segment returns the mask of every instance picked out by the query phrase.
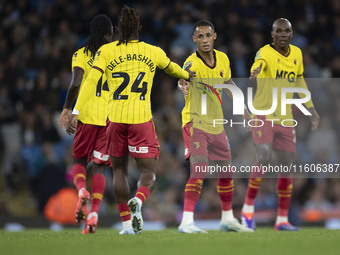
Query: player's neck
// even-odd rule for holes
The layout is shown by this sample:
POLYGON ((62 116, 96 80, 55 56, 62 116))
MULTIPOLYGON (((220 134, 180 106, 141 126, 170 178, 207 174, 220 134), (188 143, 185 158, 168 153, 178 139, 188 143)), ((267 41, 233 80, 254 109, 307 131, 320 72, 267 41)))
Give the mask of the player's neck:
POLYGON ((275 44, 273 44, 274 49, 282 55, 285 56, 289 55, 290 51, 290 49, 289 45, 286 47, 281 48, 279 47, 275 44))
POLYGON ((130 40, 139 40, 139 33, 138 32, 136 33, 133 35, 132 34, 132 39, 130 40))
POLYGON ((207 65, 208 63, 208 65, 213 67, 215 64, 215 60, 213 52, 213 50, 209 52, 203 52, 199 50, 198 51, 200 55, 204 60, 207 65))

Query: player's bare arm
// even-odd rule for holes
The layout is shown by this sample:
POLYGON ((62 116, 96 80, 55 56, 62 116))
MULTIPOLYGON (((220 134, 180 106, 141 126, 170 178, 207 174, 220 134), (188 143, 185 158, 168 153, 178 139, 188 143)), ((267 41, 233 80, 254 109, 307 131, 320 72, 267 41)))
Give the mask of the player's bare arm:
POLYGON ((259 73, 261 72, 263 64, 263 62, 261 62, 259 66, 253 69, 250 75, 249 79, 251 79, 256 78, 259 73))
POLYGON ((71 111, 72 104, 75 100, 77 97, 79 90, 83 77, 84 72, 83 69, 79 68, 74 68, 72 74, 72 79, 68 89, 64 106, 60 117, 59 122, 60 127, 64 127, 67 128, 67 124, 72 114, 72 109, 71 111))
POLYGON ((311 130, 313 131, 317 130, 319 125, 320 119, 320 118, 317 112, 314 107, 310 107, 312 108, 308 108, 309 112, 312 114, 311 117, 311 123, 312 125, 311 130))

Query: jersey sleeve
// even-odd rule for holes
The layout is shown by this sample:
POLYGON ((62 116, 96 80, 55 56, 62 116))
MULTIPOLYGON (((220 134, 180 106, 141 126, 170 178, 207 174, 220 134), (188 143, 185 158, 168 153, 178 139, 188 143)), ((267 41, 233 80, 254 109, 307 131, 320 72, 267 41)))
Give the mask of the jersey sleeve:
MULTIPOLYGON (((303 59, 301 50, 299 49, 298 67, 297 74, 296 87, 299 87, 308 90, 308 89, 307 85, 303 76, 304 69, 303 64, 303 59)), ((313 107, 314 107, 314 105, 311 98, 310 100, 309 100, 309 101, 305 103, 305 105, 307 109, 313 107)), ((305 94, 303 93, 298 93, 299 97, 301 98, 305 97, 305 94)))
POLYGON ((250 72, 254 71, 252 70, 260 66, 261 62, 263 63, 262 65, 262 69, 261 71, 265 69, 266 68, 266 64, 265 55, 262 51, 262 49, 260 49, 256 54, 253 65, 252 64, 250 72))
POLYGON ((86 64, 84 60, 84 53, 81 51, 84 49, 81 49, 79 50, 73 54, 72 59, 72 71, 75 68, 79 68, 83 70, 84 72, 85 70, 85 64, 86 64))
POLYGON ((171 62, 169 58, 168 58, 166 54, 161 48, 154 46, 153 49, 155 51, 156 59, 156 64, 158 68, 163 69, 167 68, 170 64, 171 62))
MULTIPOLYGON (((186 66, 183 67, 183 69, 177 64, 173 62, 171 62, 171 60, 165 55, 167 59, 169 59, 169 61, 168 65, 164 68, 163 69, 166 73, 176 78, 187 80, 188 80, 189 76, 189 73, 185 70, 186 66)), ((165 54, 164 51, 159 48, 164 54, 165 54)), ((191 69, 190 69, 191 71, 193 70, 191 69)), ((165 61, 164 63, 166 63, 165 61)))
POLYGON ((303 61, 302 53, 300 49, 299 52, 299 57, 298 64, 297 77, 302 77, 304 72, 303 61))
POLYGON ((226 81, 230 80, 231 78, 231 72, 230 63, 229 59, 227 55, 225 55, 226 59, 226 74, 225 78, 226 76, 226 81))
POLYGON ((83 85, 82 84, 83 87, 80 92, 78 96, 76 104, 74 108, 76 111, 81 112, 82 109, 85 104, 89 99, 90 97, 96 93, 96 84, 97 86, 99 80, 102 76, 106 69, 106 59, 105 52, 100 49, 99 49, 96 54, 94 60, 93 65, 90 72, 83 85))
POLYGON ((183 69, 188 68, 186 67, 191 66, 192 69, 193 63, 193 62, 191 58, 189 57, 184 61, 183 68, 183 69))

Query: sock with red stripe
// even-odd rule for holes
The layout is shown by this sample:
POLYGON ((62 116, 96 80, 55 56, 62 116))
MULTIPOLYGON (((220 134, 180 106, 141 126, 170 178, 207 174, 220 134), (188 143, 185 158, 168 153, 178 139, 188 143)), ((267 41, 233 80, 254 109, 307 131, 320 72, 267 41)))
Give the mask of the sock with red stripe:
MULTIPOLYGON (((261 184, 263 179, 262 176, 257 173, 252 172, 250 175, 248 185, 247 192, 245 200, 245 204, 250 205, 254 205, 254 202, 261 184)), ((257 163, 253 166, 258 166, 257 163)), ((260 167, 259 169, 261 169, 260 167)))
POLYGON ((220 199, 221 207, 222 211, 221 220, 223 222, 232 221, 234 218, 232 208, 232 203, 234 187, 233 180, 232 178, 219 178, 218 180, 217 187, 217 191, 219 195, 220 199))
POLYGON ((185 188, 184 209, 181 225, 186 225, 194 222, 194 211, 195 205, 196 205, 200 195, 202 187, 203 181, 205 179, 192 178, 190 177, 187 183, 185 188))
MULTIPOLYGON (((194 210, 199 198, 201 192, 202 186, 204 180, 205 174, 199 173, 198 175, 196 172, 192 172, 190 177, 187 183, 185 188, 184 201, 184 207, 182 220, 181 225, 186 225, 194 222, 194 215, 193 217, 194 210), (202 178, 198 178, 198 176, 200 177, 202 178)), ((197 169, 199 168, 203 169, 209 165, 205 162, 199 162, 201 163, 194 164, 191 169, 197 169)))
POLYGON ((92 191, 91 208, 91 212, 97 212, 98 214, 99 208, 101 203, 105 188, 105 178, 103 174, 95 174, 92 179, 92 191))
POLYGON ((234 188, 233 179, 229 178, 219 178, 218 181, 217 191, 219 195, 220 199, 221 207, 222 211, 228 211, 232 209, 232 204, 233 194, 234 188))
POLYGON ((143 205, 148 198, 150 194, 150 190, 146 187, 144 186, 142 186, 138 188, 136 193, 135 197, 141 200, 141 201, 143 205))
POLYGON ((86 190, 86 173, 85 166, 81 164, 74 164, 72 167, 72 171, 73 181, 78 191, 78 193, 80 189, 85 188, 86 190))
POLYGON ((185 188, 184 205, 184 211, 186 211, 193 212, 199 198, 201 192, 203 181, 203 179, 197 178, 189 178, 185 188))
POLYGON ((288 215, 290 204, 292 192, 292 177, 280 177, 279 175, 277 183, 278 201, 278 207, 277 220, 276 224, 279 224, 284 222, 288 222, 288 215))
MULTIPOLYGON (((248 183, 247 191, 245 200, 244 204, 242 208, 242 214, 246 216, 249 220, 253 217, 254 211, 254 204, 256 196, 263 180, 263 174, 258 172, 251 172, 250 175, 248 183)), ((262 168, 256 163, 255 162, 254 167, 254 168, 258 168, 259 172, 262 168)))

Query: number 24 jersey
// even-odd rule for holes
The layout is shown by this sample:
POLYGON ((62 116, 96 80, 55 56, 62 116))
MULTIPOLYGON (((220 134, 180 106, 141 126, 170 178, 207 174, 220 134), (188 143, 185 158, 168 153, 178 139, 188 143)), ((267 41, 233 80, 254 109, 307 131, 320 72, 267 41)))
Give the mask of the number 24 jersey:
POLYGON ((97 52, 94 61, 93 68, 105 73, 110 91, 109 104, 109 119, 111 122, 131 124, 135 124, 148 122, 152 118, 150 97, 156 68, 165 69, 170 64, 170 60, 166 55, 164 51, 158 47, 150 45, 141 41, 133 40, 126 43, 118 45, 118 42, 113 42, 102 46, 97 52))

